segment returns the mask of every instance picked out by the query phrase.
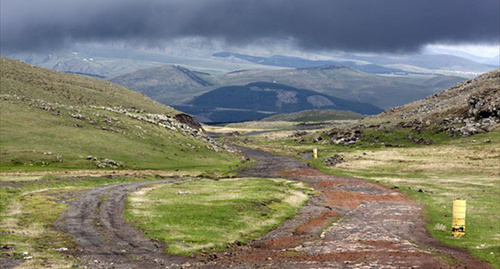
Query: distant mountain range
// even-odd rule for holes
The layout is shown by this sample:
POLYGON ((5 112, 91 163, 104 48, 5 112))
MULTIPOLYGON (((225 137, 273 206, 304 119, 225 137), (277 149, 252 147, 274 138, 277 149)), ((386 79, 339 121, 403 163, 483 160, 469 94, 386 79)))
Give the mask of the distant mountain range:
POLYGON ((385 108, 405 104, 423 98, 428 95, 442 90, 463 80, 463 78, 448 76, 411 76, 407 77, 391 76, 383 76, 364 73, 345 66, 325 66, 312 68, 263 70, 257 69, 241 70, 218 75, 213 75, 203 72, 197 72, 174 66, 166 66, 141 70, 110 79, 111 81, 120 85, 126 86, 143 93, 160 102, 171 105, 177 105, 199 95, 220 87, 238 85, 246 85, 253 82, 269 82, 287 85, 297 88, 313 90, 328 95, 364 103, 369 103, 381 108, 385 108))
POLYGON ((277 55, 266 57, 253 56, 245 54, 226 52, 214 53, 213 57, 226 58, 236 58, 257 64, 271 66, 295 68, 308 68, 335 65, 346 66, 366 73, 381 74, 392 74, 405 75, 414 74, 425 75, 439 74, 444 70, 478 72, 480 73, 489 71, 498 66, 481 63, 464 58, 452 55, 438 54, 430 55, 424 54, 389 56, 369 56, 349 54, 344 54, 339 56, 342 60, 313 60, 296 57, 277 55))
POLYGON ((191 100, 180 105, 173 107, 193 115, 200 121, 208 123, 222 123, 254 120, 258 120, 275 114, 296 112, 313 109, 325 109, 346 110, 356 112, 362 114, 368 114, 372 115, 382 112, 382 109, 370 104, 351 101, 335 97, 305 89, 300 89, 285 85, 275 83, 263 82, 256 82, 241 86, 228 86, 219 88, 203 94, 191 100))
POLYGON ((224 52, 212 54, 215 57, 226 58, 233 57, 248 61, 256 64, 272 66, 294 68, 312 68, 326 66, 346 66, 366 73, 383 74, 402 74, 417 73, 415 72, 408 72, 401 69, 389 68, 374 64, 361 64, 351 61, 314 60, 312 60, 295 57, 290 57, 278 55, 267 57, 260 57, 236 53, 224 52))
POLYGON ((22 53, 2 50, 0 55, 19 60, 39 66, 60 71, 110 78, 143 69, 166 65, 180 65, 192 70, 196 70, 218 75, 232 71, 247 69, 265 69, 281 67, 292 68, 308 68, 329 65, 338 65, 347 66, 363 72, 377 74, 391 74, 395 73, 400 75, 423 74, 436 74, 458 76, 470 78, 499 67, 500 63, 498 57, 492 58, 485 58, 453 51, 437 50, 407 55, 391 54, 382 54, 374 55, 338 52, 322 53, 298 53, 288 50, 289 55, 261 56, 259 51, 249 52, 221 52, 201 44, 193 46, 182 44, 161 48, 140 48, 113 44, 107 45, 79 45, 62 50, 47 50, 42 52, 22 53))
POLYGON ((160 102, 167 104, 171 104, 182 100, 191 98, 209 89, 214 86, 212 82, 205 80, 202 76, 210 76, 210 74, 197 72, 178 66, 161 66, 153 68, 140 70, 110 79, 111 82, 128 87, 145 94, 150 97, 160 102))
MULTIPOLYGON (((466 79, 492 69, 492 67, 462 57, 441 54, 431 55, 422 54, 410 55, 365 55, 338 53, 330 57, 322 56, 307 58, 276 55, 268 57, 254 56, 249 54, 228 52, 217 53, 202 51, 192 54, 171 54, 155 51, 113 46, 109 47, 87 47, 53 53, 14 53, 7 55, 33 64, 60 71, 108 79, 114 83, 132 88, 161 103, 183 108, 188 102, 204 94, 220 88, 240 86, 244 87, 252 83, 263 82, 277 84, 298 89, 305 89, 329 96, 359 103, 366 103, 382 109, 406 104, 440 91, 466 79)), ((250 113, 243 108, 230 108, 234 109, 242 109, 246 118, 250 113)), ((249 118, 258 118, 262 116, 260 112, 249 118)), ((276 113, 273 109, 264 113, 276 113)), ((192 114, 201 115, 199 111, 192 114)))

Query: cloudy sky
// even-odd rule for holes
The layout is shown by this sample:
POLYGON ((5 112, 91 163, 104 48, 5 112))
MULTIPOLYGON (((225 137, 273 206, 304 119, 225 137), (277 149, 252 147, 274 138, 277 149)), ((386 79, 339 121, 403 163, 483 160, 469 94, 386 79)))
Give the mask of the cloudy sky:
POLYGON ((499 44, 500 34, 500 1, 496 0, 1 0, 1 49, 9 51, 30 51, 63 48, 75 43, 116 41, 149 44, 159 44, 182 38, 199 37, 209 40, 222 40, 230 46, 246 45, 264 40, 290 40, 300 48, 307 51, 336 50, 355 52, 389 53, 414 52, 434 44, 442 46, 483 46, 494 53, 499 44))

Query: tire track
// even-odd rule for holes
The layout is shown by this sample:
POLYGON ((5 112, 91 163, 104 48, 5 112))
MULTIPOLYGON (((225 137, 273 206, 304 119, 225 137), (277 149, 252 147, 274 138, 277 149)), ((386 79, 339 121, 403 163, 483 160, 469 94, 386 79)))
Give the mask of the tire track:
POLYGON ((87 192, 71 204, 71 208, 64 215, 64 220, 57 225, 60 229, 74 236, 78 246, 75 255, 79 257, 86 266, 93 268, 163 268, 178 265, 186 262, 188 258, 164 255, 162 244, 146 238, 141 231, 123 220, 123 211, 126 195, 148 185, 155 184, 168 184, 181 181, 181 179, 170 180, 146 182, 139 182, 116 184, 98 187, 87 192))

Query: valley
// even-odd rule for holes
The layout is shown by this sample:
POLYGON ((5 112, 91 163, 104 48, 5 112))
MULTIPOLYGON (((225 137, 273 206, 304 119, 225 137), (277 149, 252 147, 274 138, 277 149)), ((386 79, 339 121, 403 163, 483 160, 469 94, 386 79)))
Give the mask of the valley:
POLYGON ((260 0, 142 0, 101 1, 97 0, 0 0, 0 269, 84 268, 99 269, 500 269, 500 12, 499 0, 402 1, 398 0, 260 0))

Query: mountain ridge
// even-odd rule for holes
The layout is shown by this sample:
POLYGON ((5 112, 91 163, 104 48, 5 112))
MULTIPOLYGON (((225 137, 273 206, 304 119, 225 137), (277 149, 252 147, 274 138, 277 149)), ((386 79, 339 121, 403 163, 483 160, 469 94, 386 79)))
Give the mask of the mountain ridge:
POLYGON ((375 106, 335 97, 313 91, 306 89, 301 89, 286 85, 268 82, 254 82, 241 86, 235 85, 218 88, 203 94, 191 100, 174 107, 192 114, 201 121, 208 122, 232 122, 254 120, 259 120, 274 114, 297 112, 304 110, 315 109, 326 109, 347 110, 364 114, 376 114, 383 110, 375 106))

